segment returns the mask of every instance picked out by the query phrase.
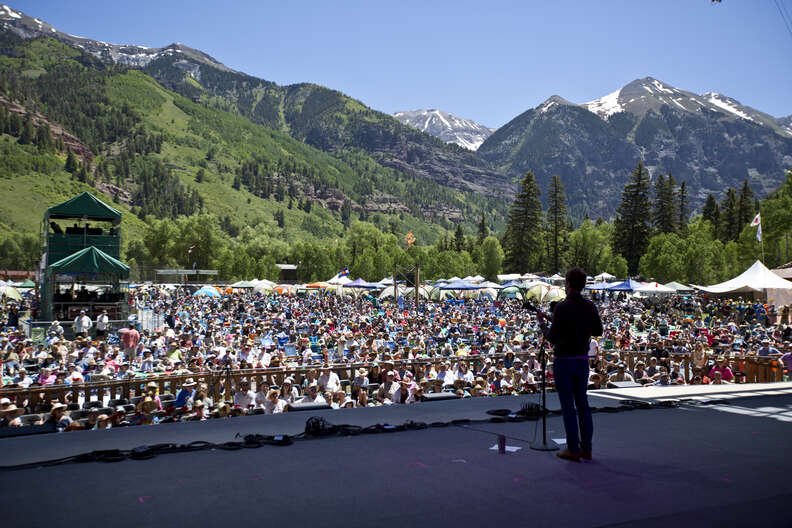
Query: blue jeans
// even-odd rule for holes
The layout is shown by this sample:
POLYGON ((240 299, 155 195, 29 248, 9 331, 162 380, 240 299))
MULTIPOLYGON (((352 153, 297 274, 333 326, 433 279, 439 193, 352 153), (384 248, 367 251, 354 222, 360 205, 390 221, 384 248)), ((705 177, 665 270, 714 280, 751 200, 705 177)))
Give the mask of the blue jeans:
POLYGON ((553 364, 554 381, 562 409, 563 418, 566 434, 567 448, 574 453, 578 453, 582 450, 591 451, 592 446, 593 426, 592 414, 588 403, 587 392, 589 367, 587 358, 556 358, 553 364))

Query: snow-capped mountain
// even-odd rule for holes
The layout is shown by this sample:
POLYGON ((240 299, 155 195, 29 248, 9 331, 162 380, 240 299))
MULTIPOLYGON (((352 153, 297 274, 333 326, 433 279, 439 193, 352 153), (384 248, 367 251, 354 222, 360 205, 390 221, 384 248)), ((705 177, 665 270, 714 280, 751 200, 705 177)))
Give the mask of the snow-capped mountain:
POLYGON ((448 143, 453 143, 474 151, 492 134, 494 130, 479 124, 474 121, 458 117, 444 111, 435 109, 420 110, 396 112, 392 115, 401 122, 438 138, 448 143))
POLYGON ((672 173, 677 180, 686 182, 693 211, 702 206, 709 193, 719 198, 730 187, 739 188, 746 179, 758 196, 764 196, 778 187, 792 163, 792 116, 778 119, 752 108, 724 95, 712 92, 699 95, 679 89, 650 77, 631 82, 620 89, 588 103, 576 104, 557 96, 553 96, 499 128, 477 149, 477 154, 495 166, 503 168, 511 177, 517 178, 532 170, 543 188, 554 173, 560 176, 566 189, 571 211, 580 218, 585 212, 591 217, 612 215, 619 201, 620 191, 639 159, 652 175, 672 173))
POLYGON ((776 118, 755 109, 743 105, 737 100, 715 92, 710 92, 698 95, 669 85, 651 77, 647 77, 633 81, 618 90, 593 101, 582 104, 585 108, 605 119, 619 112, 628 112, 640 117, 650 110, 658 111, 665 105, 671 108, 697 114, 712 112, 723 114, 731 118, 741 119, 768 127, 783 135, 792 136, 792 130, 788 127, 783 127, 776 118))
POLYGON ((0 5, 0 28, 7 29, 21 37, 27 39, 43 36, 52 37, 71 46, 81 49, 100 59, 135 67, 143 67, 159 57, 180 54, 190 59, 208 64, 223 71, 233 71, 210 56, 198 50, 176 43, 160 48, 152 48, 136 45, 119 45, 68 34, 60 31, 49 24, 37 18, 29 16, 6 5, 0 5))

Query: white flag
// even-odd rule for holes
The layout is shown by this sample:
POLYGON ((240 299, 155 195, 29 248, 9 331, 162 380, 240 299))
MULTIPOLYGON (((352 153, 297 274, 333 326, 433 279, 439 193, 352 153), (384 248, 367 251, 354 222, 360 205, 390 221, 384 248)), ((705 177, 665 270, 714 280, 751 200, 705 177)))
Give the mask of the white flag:
POLYGON ((757 214, 754 218, 750 224, 750 226, 754 227, 755 226, 760 226, 761 224, 761 222, 760 213, 757 213, 757 214))
POLYGON ((757 240, 761 242, 762 240, 762 236, 761 223, 759 223, 758 226, 757 232, 756 234, 757 240))

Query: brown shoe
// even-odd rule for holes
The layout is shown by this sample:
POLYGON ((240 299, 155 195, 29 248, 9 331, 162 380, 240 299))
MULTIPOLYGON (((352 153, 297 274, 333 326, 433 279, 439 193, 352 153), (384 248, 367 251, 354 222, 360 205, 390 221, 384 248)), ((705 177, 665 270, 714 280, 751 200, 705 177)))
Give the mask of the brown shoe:
POLYGON ((581 454, 571 452, 569 449, 564 449, 564 450, 557 452, 556 455, 559 458, 572 461, 579 462, 581 458, 581 454))
POLYGON ((590 450, 582 450, 580 455, 582 459, 590 461, 591 459, 592 461, 592 454, 590 450))

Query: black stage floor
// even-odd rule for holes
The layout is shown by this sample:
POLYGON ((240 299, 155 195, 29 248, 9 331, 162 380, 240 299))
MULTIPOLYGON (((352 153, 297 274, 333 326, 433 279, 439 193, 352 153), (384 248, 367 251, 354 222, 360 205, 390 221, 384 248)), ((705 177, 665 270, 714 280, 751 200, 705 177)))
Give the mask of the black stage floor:
MULTIPOLYGON (((594 462, 575 464, 529 448, 539 422, 479 423, 383 434, 299 440, 290 446, 229 451, 215 450, 163 455, 149 460, 127 460, 116 463, 82 463, 0 472, 0 502, 5 526, 71 526, 88 521, 113 526, 214 526, 253 522, 271 526, 489 526, 506 524, 510 526, 790 526, 789 505, 792 501, 791 457, 792 395, 764 396, 728 400, 728 405, 671 408, 595 414, 594 462), (491 449, 499 433, 508 436, 507 444, 522 449, 502 455, 491 449)), ((334 424, 404 423, 408 420, 430 422, 464 418, 483 419, 490 408, 518 409, 524 401, 537 401, 532 396, 425 403, 408 406, 247 417, 202 422, 0 439, 0 466, 42 460, 100 449, 200 440, 223 442, 233 440, 236 433, 291 434, 303 431, 306 418, 320 414, 334 424)), ((547 420, 551 438, 564 437, 561 418, 553 415, 547 420)), ((591 397, 593 406, 615 405, 616 401, 591 397)), ((558 407, 551 396, 547 407, 558 407)))

